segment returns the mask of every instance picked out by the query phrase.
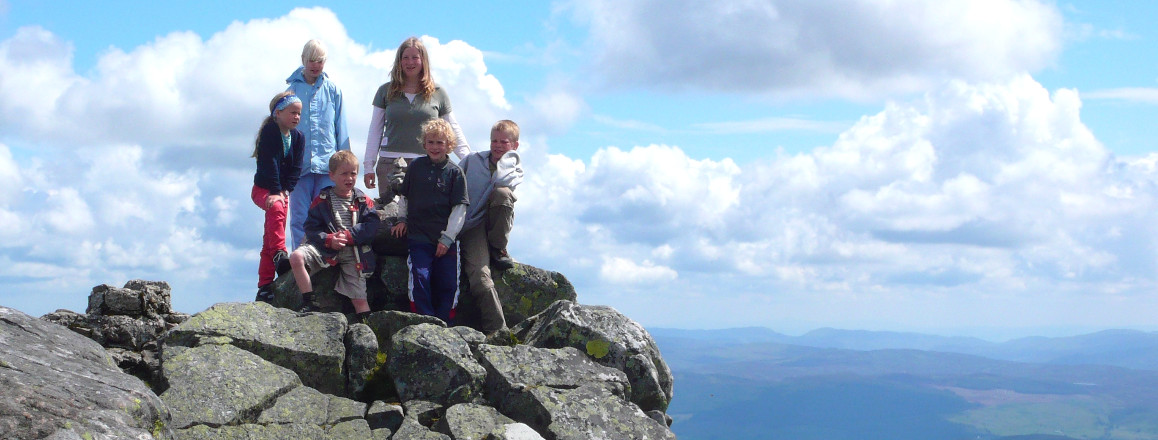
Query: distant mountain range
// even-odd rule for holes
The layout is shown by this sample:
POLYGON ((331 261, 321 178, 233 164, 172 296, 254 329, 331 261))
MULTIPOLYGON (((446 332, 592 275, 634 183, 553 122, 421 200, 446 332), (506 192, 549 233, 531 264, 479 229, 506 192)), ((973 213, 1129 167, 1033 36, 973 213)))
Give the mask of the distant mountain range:
POLYGON ((648 330, 657 339, 677 339, 712 342, 717 344, 772 343, 821 348, 830 348, 861 351, 893 349, 905 349, 974 355, 999 360, 1066 365, 1106 365, 1137 369, 1158 370, 1158 332, 1147 332, 1132 330, 1109 330, 1071 337, 1027 337, 999 343, 968 337, 948 337, 915 333, 851 330, 825 328, 814 330, 800 336, 785 335, 766 328, 751 327, 719 330, 690 330, 657 328, 648 330))
POLYGON ((671 428, 682 440, 723 439, 861 440, 1056 439, 1127 440, 1158 439, 1158 333, 1116 330, 1063 338, 1034 337, 996 343, 974 338, 930 336, 924 334, 820 329, 795 338, 762 327, 723 330, 649 329, 676 378, 675 397, 668 412, 676 421, 671 428))

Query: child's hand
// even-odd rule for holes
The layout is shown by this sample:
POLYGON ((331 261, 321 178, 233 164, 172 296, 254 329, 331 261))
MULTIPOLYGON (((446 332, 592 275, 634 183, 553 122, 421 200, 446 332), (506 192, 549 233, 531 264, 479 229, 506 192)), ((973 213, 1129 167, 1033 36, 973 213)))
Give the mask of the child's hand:
POLYGON ((275 203, 280 202, 284 202, 285 198, 282 193, 274 193, 266 196, 265 203, 265 207, 268 211, 275 203))
POLYGON ((441 243, 439 243, 436 248, 435 257, 438 258, 443 256, 449 251, 448 247, 441 243))
POLYGON ((399 238, 403 237, 406 233, 407 227, 405 222, 400 222, 391 228, 391 233, 394 237, 399 238))
POLYGON ((326 241, 326 246, 334 250, 340 250, 347 245, 349 241, 348 236, 348 231, 339 231, 339 232, 327 234, 326 241))
POLYGON ((375 183, 376 177, 375 173, 365 173, 364 176, 364 183, 368 189, 373 189, 376 187, 375 183))

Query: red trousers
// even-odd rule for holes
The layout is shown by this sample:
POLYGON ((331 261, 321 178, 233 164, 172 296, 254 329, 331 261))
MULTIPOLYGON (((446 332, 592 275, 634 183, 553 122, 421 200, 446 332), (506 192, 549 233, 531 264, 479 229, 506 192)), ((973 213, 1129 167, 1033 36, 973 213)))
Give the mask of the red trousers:
POLYGON ((273 281, 276 273, 273 258, 278 251, 286 251, 285 232, 288 208, 288 201, 277 202, 266 208, 266 197, 270 194, 269 190, 254 185, 251 194, 252 201, 265 212, 263 243, 260 255, 258 271, 259 280, 258 287, 263 286, 273 281))

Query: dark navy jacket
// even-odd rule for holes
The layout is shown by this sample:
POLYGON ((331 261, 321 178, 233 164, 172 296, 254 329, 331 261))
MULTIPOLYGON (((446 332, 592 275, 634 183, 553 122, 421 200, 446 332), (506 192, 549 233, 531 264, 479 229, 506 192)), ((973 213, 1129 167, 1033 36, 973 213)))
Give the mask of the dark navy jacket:
POLYGON ((304 149, 304 136, 296 129, 291 129, 291 146, 289 155, 285 155, 281 132, 276 122, 270 120, 261 127, 258 137, 257 156, 257 170, 254 177, 254 184, 273 193, 284 191, 292 192, 300 178, 302 160, 304 149))
MULTIPOLYGON (((372 199, 367 196, 358 188, 354 188, 354 207, 357 213, 351 232, 353 236, 353 243, 348 245, 356 246, 356 253, 359 259, 360 269, 364 276, 368 276, 375 271, 375 256, 371 244, 377 233, 380 221, 372 199)), ((332 265, 336 265, 338 251, 325 246, 327 234, 338 232, 336 219, 330 199, 332 186, 331 186, 322 190, 312 203, 304 224, 305 234, 305 241, 316 247, 323 257, 332 265)))

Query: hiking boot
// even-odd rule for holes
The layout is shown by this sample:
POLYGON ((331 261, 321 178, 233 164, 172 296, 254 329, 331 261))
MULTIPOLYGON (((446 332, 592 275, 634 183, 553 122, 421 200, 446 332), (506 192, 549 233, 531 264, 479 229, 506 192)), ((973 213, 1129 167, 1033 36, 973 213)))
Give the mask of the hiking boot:
POLYGON ((298 312, 307 313, 320 312, 321 310, 320 306, 317 301, 316 295, 312 292, 307 292, 302 294, 302 305, 298 312))
POLYGON ((255 301, 264 302, 272 305, 275 298, 272 288, 272 283, 267 283, 266 285, 260 286, 256 295, 255 301))
POLYGON ((291 267, 288 254, 284 250, 280 250, 275 253, 272 259, 276 272, 279 277, 291 271, 291 267))
POLYGON ((492 249, 491 254, 491 264, 496 270, 503 271, 513 268, 517 262, 514 259, 510 257, 505 248, 503 249, 492 249))

